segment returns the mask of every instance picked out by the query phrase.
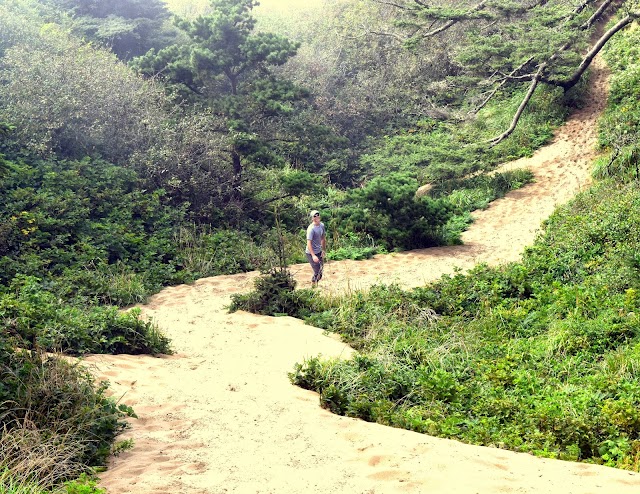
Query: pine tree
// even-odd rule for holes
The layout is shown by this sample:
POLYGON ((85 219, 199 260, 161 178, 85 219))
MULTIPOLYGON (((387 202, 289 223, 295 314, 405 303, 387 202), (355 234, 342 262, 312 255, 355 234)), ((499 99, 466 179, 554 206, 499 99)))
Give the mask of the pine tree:
POLYGON ((128 59, 142 55, 152 48, 160 48, 167 45, 166 38, 172 38, 172 33, 165 28, 165 22, 170 18, 170 14, 163 0, 45 0, 50 4, 73 15, 74 19, 74 31, 84 37, 109 47, 120 59, 128 59))
POLYGON ((640 2, 636 0, 524 0, 516 2, 509 0, 454 1, 444 0, 429 2, 422 0, 402 0, 397 3, 398 25, 408 34, 404 42, 410 47, 432 41, 435 37, 446 33, 459 39, 458 49, 455 57, 462 75, 473 77, 485 91, 476 108, 476 112, 500 91, 516 86, 526 86, 527 90, 509 128, 486 143, 494 145, 510 135, 539 84, 547 84, 568 90, 577 84, 595 57, 611 37, 629 25, 640 16, 640 2), (617 19, 612 27, 606 29, 607 22, 617 15, 617 19))
POLYGON ((171 85, 177 94, 193 103, 209 107, 223 122, 231 143, 230 156, 239 187, 245 161, 263 165, 270 165, 279 160, 268 143, 278 139, 279 118, 293 112, 295 102, 305 97, 306 92, 287 81, 274 76, 271 69, 284 63, 296 53, 298 44, 276 34, 256 31, 252 10, 258 3, 254 0, 211 0, 212 13, 192 20, 179 19, 176 24, 188 36, 189 42, 183 45, 173 45, 157 52, 151 52, 135 61, 135 67, 146 76, 158 76, 171 85))

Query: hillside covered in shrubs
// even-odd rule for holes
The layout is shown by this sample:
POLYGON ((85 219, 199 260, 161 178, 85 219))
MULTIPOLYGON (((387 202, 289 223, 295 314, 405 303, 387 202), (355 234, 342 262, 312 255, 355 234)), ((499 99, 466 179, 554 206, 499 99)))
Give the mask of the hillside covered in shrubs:
POLYGON ((632 30, 608 45, 604 55, 613 73, 608 107, 600 122, 599 138, 602 155, 594 165, 594 185, 549 217, 537 241, 523 253, 522 261, 497 268, 479 266, 466 274, 449 275, 430 285, 410 291, 383 285, 336 300, 309 294, 304 304, 298 295, 295 310, 312 324, 339 334, 360 352, 351 361, 310 358, 297 365, 290 375, 292 382, 320 393, 321 406, 340 414, 465 442, 531 453, 544 457, 589 462, 640 472, 640 238, 638 176, 638 67, 637 60, 638 30, 632 30))
MULTIPOLYGON (((171 354, 171 342, 133 307, 165 286, 191 282, 201 277, 278 267, 302 260, 307 210, 320 209, 331 233, 330 258, 366 258, 376 253, 457 244, 474 211, 533 179, 529 170, 490 174, 501 162, 528 155, 546 143, 571 110, 584 104, 584 81, 594 48, 604 46, 613 77, 609 105, 601 123, 600 143, 605 155, 595 166, 596 185, 550 219, 541 238, 520 263, 495 270, 484 267, 408 293, 385 286, 342 300, 323 300, 314 293, 295 295, 295 308, 280 304, 275 311, 307 316, 315 324, 340 333, 362 353, 355 360, 337 363, 311 359, 293 372, 294 383, 320 391, 323 404, 335 412, 471 442, 638 469, 639 434, 637 370, 637 218, 638 140, 636 1, 585 1, 577 8, 567 1, 485 2, 399 2, 404 8, 373 0, 341 0, 284 20, 261 10, 254 0, 214 0, 184 5, 176 17, 161 0, 0 0, 0 325, 0 487, 10 493, 99 492, 90 475, 113 454, 131 445, 115 440, 135 411, 108 396, 108 383, 98 383, 73 357, 94 353, 171 354), (418 197, 415 190, 430 183, 430 193, 418 197)), ((282 293, 292 294, 285 275, 282 293)))

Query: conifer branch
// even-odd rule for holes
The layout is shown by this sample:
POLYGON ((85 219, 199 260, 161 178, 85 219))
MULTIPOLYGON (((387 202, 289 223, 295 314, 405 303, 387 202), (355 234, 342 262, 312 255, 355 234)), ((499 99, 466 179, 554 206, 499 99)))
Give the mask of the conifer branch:
POLYGON ((531 57, 528 59, 519 66, 512 71, 508 76, 503 77, 500 83, 491 91, 489 95, 472 113, 477 114, 495 95, 508 81, 512 80, 516 73, 523 69, 527 65, 534 59, 531 57))
POLYGON ((593 60, 609 40, 611 37, 631 23, 638 17, 638 13, 629 13, 599 38, 595 44, 583 58, 580 64, 574 73, 567 79, 563 81, 543 80, 543 81, 563 88, 567 90, 576 85, 593 60))
POLYGON ((521 102, 512 120, 511 124, 507 130, 501 134, 485 142, 493 147, 510 135, 515 129, 521 116, 534 93, 541 79, 542 74, 546 68, 546 64, 541 64, 538 69, 531 82, 529 89, 527 93, 521 102))
POLYGON ((464 14, 450 20, 441 26, 421 35, 422 38, 426 38, 434 36, 448 29, 461 21, 468 19, 472 13, 476 12, 480 10, 484 9, 488 0, 482 0, 481 2, 473 7, 464 14))

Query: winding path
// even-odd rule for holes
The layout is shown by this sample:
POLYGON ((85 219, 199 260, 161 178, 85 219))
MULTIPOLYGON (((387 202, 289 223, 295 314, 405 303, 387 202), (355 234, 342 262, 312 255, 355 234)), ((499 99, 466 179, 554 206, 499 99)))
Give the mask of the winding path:
MULTIPOLYGON (((291 385, 286 377, 296 363, 311 355, 349 356, 351 349, 323 332, 290 317, 272 318, 240 312, 228 315, 225 309, 232 293, 248 290, 256 273, 207 278, 192 284, 165 289, 142 307, 144 314, 158 322, 172 340, 178 355, 158 358, 139 356, 93 356, 87 359, 98 376, 110 379, 114 394, 135 408, 139 418, 131 420, 132 429, 124 436, 134 438, 134 447, 113 460, 109 469, 101 475, 101 483, 111 494, 324 493, 531 493, 596 493, 637 494, 640 490, 640 475, 604 467, 548 460, 498 449, 478 447, 334 415, 318 407, 317 395, 291 385)), ((532 168, 537 182, 510 194, 475 215, 475 222, 464 236, 465 245, 378 256, 371 260, 333 262, 327 265, 322 289, 333 292, 365 287, 379 280, 414 287, 459 268, 464 270, 480 262, 494 264, 517 259, 525 246, 532 243, 543 219, 588 184, 596 133, 596 120, 603 108, 607 76, 596 67, 589 106, 576 112, 557 134, 553 142, 532 157, 506 165, 532 168)), ((309 274, 309 266, 301 265, 292 269, 303 285, 309 274)))

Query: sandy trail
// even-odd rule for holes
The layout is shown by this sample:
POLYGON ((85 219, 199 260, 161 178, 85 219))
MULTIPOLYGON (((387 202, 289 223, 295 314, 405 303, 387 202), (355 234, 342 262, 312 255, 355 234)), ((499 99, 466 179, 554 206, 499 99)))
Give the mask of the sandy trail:
MULTIPOLYGON (((244 313, 226 314, 231 294, 249 289, 256 273, 206 278, 190 285, 167 288, 151 299, 142 312, 160 324, 172 341, 178 355, 159 358, 143 356, 94 356, 87 358, 98 376, 111 380, 114 394, 134 407, 139 416, 124 437, 134 437, 135 447, 112 461, 109 469, 101 475, 101 483, 111 494, 274 493, 481 493, 640 493, 640 475, 604 467, 542 459, 493 448, 476 447, 330 414, 319 407, 317 395, 290 385, 286 374, 307 356, 349 356, 351 349, 319 330, 290 317, 274 318, 244 313)), ((421 285, 457 268, 466 269, 482 261, 492 264, 518 259, 524 247, 532 243, 542 221, 558 206, 588 184, 596 132, 596 119, 605 103, 600 96, 590 98, 592 105, 575 113, 550 144, 532 157, 507 165, 532 168, 537 181, 476 213, 476 221, 464 236, 465 246, 438 248, 381 256, 368 261, 328 263, 322 290, 333 291, 366 287, 377 281, 396 282, 408 287, 421 285)), ((592 95, 606 94, 606 74, 595 70, 592 95)), ((300 283, 306 285, 310 270, 306 265, 292 267, 300 283)))

